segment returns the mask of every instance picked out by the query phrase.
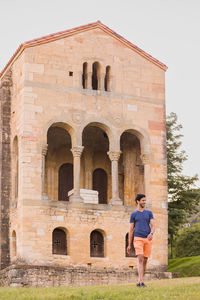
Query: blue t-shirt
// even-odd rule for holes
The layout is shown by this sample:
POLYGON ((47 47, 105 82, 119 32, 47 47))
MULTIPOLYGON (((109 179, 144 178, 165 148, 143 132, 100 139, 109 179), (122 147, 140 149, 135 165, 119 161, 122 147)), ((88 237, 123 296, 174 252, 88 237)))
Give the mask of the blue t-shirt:
POLYGON ((136 210, 130 216, 130 223, 134 223, 134 237, 139 237, 146 238, 151 231, 150 224, 150 220, 153 219, 154 219, 153 214, 151 211, 147 210, 143 210, 143 212, 136 210))

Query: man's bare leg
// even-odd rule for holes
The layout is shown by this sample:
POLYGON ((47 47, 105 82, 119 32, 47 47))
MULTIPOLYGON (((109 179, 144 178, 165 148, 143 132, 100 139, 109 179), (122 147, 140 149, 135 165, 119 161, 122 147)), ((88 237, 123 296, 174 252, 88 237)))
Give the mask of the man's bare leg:
POLYGON ((143 282, 144 272, 144 256, 140 254, 141 255, 136 256, 138 257, 138 283, 142 283, 143 282))
POLYGON ((147 261, 148 261, 148 257, 144 257, 143 264, 143 277, 144 279, 144 275, 146 271, 147 261))

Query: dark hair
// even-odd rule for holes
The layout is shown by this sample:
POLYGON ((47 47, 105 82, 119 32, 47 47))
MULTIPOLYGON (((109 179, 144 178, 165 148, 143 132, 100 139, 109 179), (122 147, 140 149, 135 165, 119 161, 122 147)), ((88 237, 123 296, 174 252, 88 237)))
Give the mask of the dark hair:
POLYGON ((136 205, 138 200, 139 202, 142 198, 147 197, 143 194, 137 194, 136 198, 135 199, 136 205))

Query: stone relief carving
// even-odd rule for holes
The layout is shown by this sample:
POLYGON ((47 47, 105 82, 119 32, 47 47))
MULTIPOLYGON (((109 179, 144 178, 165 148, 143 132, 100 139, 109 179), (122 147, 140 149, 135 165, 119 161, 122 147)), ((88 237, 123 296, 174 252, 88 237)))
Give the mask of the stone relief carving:
POLYGON ((73 112, 72 115, 72 121, 77 124, 81 124, 83 120, 83 113, 79 111, 75 111, 77 112, 73 112))
POLYGON ((151 162, 152 158, 152 154, 150 153, 143 153, 143 155, 142 153, 140 157, 143 164, 149 164, 151 162))

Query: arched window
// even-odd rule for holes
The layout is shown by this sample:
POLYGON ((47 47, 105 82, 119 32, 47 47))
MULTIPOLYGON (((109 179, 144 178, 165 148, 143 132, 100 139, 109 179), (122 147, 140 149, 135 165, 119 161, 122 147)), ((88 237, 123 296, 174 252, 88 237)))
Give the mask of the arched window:
POLYGON ((127 249, 129 242, 129 233, 127 233, 125 239, 125 256, 128 257, 136 257, 135 253, 135 249, 133 245, 133 242, 131 248, 131 253, 129 254, 127 253, 127 249))
POLYGON ((60 168, 59 171, 58 182, 59 180, 58 189, 58 200, 63 201, 69 201, 68 192, 73 189, 73 165, 68 163, 67 164, 63 164, 60 168))
POLYGON ((99 204, 107 204, 107 187, 108 185, 107 174, 103 169, 99 168, 93 172, 93 190, 94 190, 98 191, 99 195, 99 204))
POLYGON ((111 73, 110 69, 111 70, 110 66, 107 66, 106 69, 105 81, 104 82, 105 91, 110 91, 110 71, 111 73))
POLYGON ((95 230, 91 232, 90 237, 90 256, 93 257, 104 257, 104 238, 102 233, 96 230, 95 230))
POLYGON ((94 62, 92 66, 92 89, 94 90, 98 90, 100 87, 100 66, 98 62, 94 62))
POLYGON ((85 63, 84 61, 83 66, 82 81, 83 90, 84 89, 88 88, 87 87, 87 74, 88 70, 86 69, 88 69, 88 65, 86 61, 85 63))
POLYGON ((52 239, 52 253, 54 254, 67 255, 67 237, 65 231, 59 228, 55 228, 57 229, 54 229, 52 239))
POLYGON ((14 230, 12 233, 11 248, 11 257, 15 257, 17 254, 17 250, 16 237, 16 233, 14 230))

